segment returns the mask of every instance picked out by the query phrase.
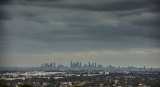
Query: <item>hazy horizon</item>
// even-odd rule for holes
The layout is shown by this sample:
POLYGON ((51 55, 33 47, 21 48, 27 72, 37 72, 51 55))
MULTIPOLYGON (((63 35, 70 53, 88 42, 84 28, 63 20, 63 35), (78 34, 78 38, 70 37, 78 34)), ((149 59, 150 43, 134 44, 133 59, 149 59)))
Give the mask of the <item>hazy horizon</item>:
POLYGON ((91 62, 96 62, 103 65, 128 66, 135 66, 139 67, 143 66, 150 67, 156 67, 160 68, 160 27, 160 20, 159 0, 7 0, 5 1, 0 1, 0 24, 0 37, 0 62, 0 67, 11 67, 15 66, 20 67, 30 67, 39 66, 44 63, 48 63, 53 62, 61 63, 65 65, 69 65, 71 60, 76 61, 80 61, 84 63, 91 62))

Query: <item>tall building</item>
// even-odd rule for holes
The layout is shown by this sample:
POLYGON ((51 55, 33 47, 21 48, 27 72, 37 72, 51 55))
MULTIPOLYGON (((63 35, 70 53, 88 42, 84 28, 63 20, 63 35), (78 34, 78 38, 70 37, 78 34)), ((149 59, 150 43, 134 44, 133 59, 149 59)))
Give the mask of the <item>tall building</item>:
POLYGON ((88 67, 92 66, 91 65, 89 61, 88 63, 88 67))
POLYGON ((49 66, 49 67, 53 67, 53 63, 51 62, 49 66))
POLYGON ((95 63, 95 68, 96 66, 96 61, 95 63))
POLYGON ((73 67, 73 63, 71 59, 70 66, 71 67, 73 67))
POLYGON ((42 69, 44 67, 42 63, 41 65, 42 69))
POLYGON ((56 68, 56 63, 54 61, 54 68, 56 68))
POLYGON ((82 67, 82 63, 80 61, 80 69, 82 67))

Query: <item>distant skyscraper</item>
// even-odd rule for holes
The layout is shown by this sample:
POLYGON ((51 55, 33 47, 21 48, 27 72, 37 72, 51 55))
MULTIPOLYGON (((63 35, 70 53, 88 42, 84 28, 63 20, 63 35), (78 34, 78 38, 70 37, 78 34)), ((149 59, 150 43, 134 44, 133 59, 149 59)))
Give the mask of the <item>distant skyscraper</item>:
POLYGON ((88 67, 92 66, 91 65, 89 61, 88 63, 88 67))
POLYGON ((56 67, 56 63, 54 61, 54 69, 56 67))
POLYGON ((143 68, 145 71, 145 66, 143 68))
POLYGON ((82 67, 82 63, 80 61, 80 69, 82 67))
POLYGON ((44 67, 42 63, 41 65, 42 69, 44 67))
POLYGON ((71 67, 73 67, 73 63, 71 59, 70 66, 71 67))
POLYGON ((92 64, 92 67, 94 67, 94 61, 92 64))
POLYGON ((95 63, 95 68, 96 66, 96 61, 95 63))
POLYGON ((53 63, 51 62, 49 67, 53 67, 53 63))

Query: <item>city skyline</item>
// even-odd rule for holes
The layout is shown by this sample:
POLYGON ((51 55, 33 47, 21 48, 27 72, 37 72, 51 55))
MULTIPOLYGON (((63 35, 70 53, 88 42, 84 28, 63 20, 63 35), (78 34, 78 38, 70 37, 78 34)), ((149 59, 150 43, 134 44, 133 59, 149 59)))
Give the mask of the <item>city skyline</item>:
POLYGON ((59 67, 63 68, 67 67, 65 68, 126 68, 130 67, 135 68, 145 68, 143 69, 148 68, 156 68, 154 67, 149 67, 143 66, 139 67, 131 66, 130 65, 123 67, 125 66, 121 66, 109 65, 105 66, 101 64, 95 63, 97 62, 92 62, 88 61, 87 63, 84 63, 80 61, 73 61, 71 60, 69 65, 63 65, 62 63, 58 63, 54 61, 55 62, 45 63, 41 64, 41 66, 39 67, 45 68, 49 68, 47 67, 54 68, 59 68, 59 67))
POLYGON ((47 62, 39 63, 39 65, 35 66, 0 66, 0 68, 32 68, 36 67, 34 68, 39 67, 48 68, 46 67, 56 68, 60 66, 64 67, 63 68, 67 67, 68 68, 74 68, 77 67, 75 68, 89 67, 91 68, 96 67, 98 68, 98 66, 105 68, 109 67, 110 66, 117 68, 125 68, 129 67, 140 68, 145 68, 143 67, 148 68, 158 68, 156 69, 160 68, 160 67, 156 67, 145 65, 138 66, 134 65, 127 65, 123 66, 125 65, 120 65, 106 64, 102 64, 95 62, 91 61, 93 62, 89 61, 84 62, 80 61, 76 61, 78 60, 73 61, 72 60, 69 62, 70 61, 66 61, 66 63, 57 62, 55 61, 51 61, 47 62), (72 61, 72 64, 73 62, 73 66, 72 67, 71 61, 72 61), (75 64, 75 67, 74 66, 75 64))
POLYGON ((119 71, 117 72, 122 71, 158 71, 160 70, 159 66, 157 69, 157 67, 153 67, 149 66, 151 67, 141 66, 130 66, 132 65, 124 66, 120 66, 110 65, 104 66, 106 65, 99 64, 95 62, 91 62, 89 61, 88 63, 84 63, 80 61, 73 61, 71 60, 69 65, 65 65, 61 63, 58 63, 54 61, 49 63, 44 63, 36 67, 35 66, 33 67, 0 67, 0 71, 2 72, 3 71, 9 71, 7 72, 14 71, 40 71, 44 72, 47 71, 52 72, 61 71, 65 72, 70 71, 100 71, 98 72, 103 71, 111 71, 109 72, 115 71, 113 72, 119 71))
POLYGON ((0 67, 27 67, 38 66, 45 62, 56 61, 65 65, 68 65, 70 60, 76 61, 80 61, 86 63, 89 61, 104 65, 129 66, 127 65, 136 66, 156 67, 159 68, 160 66, 159 62, 160 60, 160 19, 159 21, 160 15, 158 0, 8 0, 4 1, 0 1, 1 6, 0 7, 1 12, 0 19, 0 37, 0 67))

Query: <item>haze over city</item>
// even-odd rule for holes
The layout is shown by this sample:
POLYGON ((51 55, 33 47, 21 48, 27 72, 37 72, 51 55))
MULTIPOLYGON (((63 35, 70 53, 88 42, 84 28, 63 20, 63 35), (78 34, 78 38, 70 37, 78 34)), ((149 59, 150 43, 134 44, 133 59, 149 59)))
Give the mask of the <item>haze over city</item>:
POLYGON ((0 34, 1 38, 0 45, 0 53, 1 57, 0 61, 0 67, 30 67, 39 66, 44 63, 48 63, 56 61, 57 63, 61 63, 65 65, 69 65, 71 60, 76 61, 80 61, 84 63, 93 62, 104 65, 127 66, 131 65, 132 66, 160 67, 159 61, 160 61, 160 23, 159 0, 8 0, 5 2, 1 2, 0 29, 1 27, 0 34))

